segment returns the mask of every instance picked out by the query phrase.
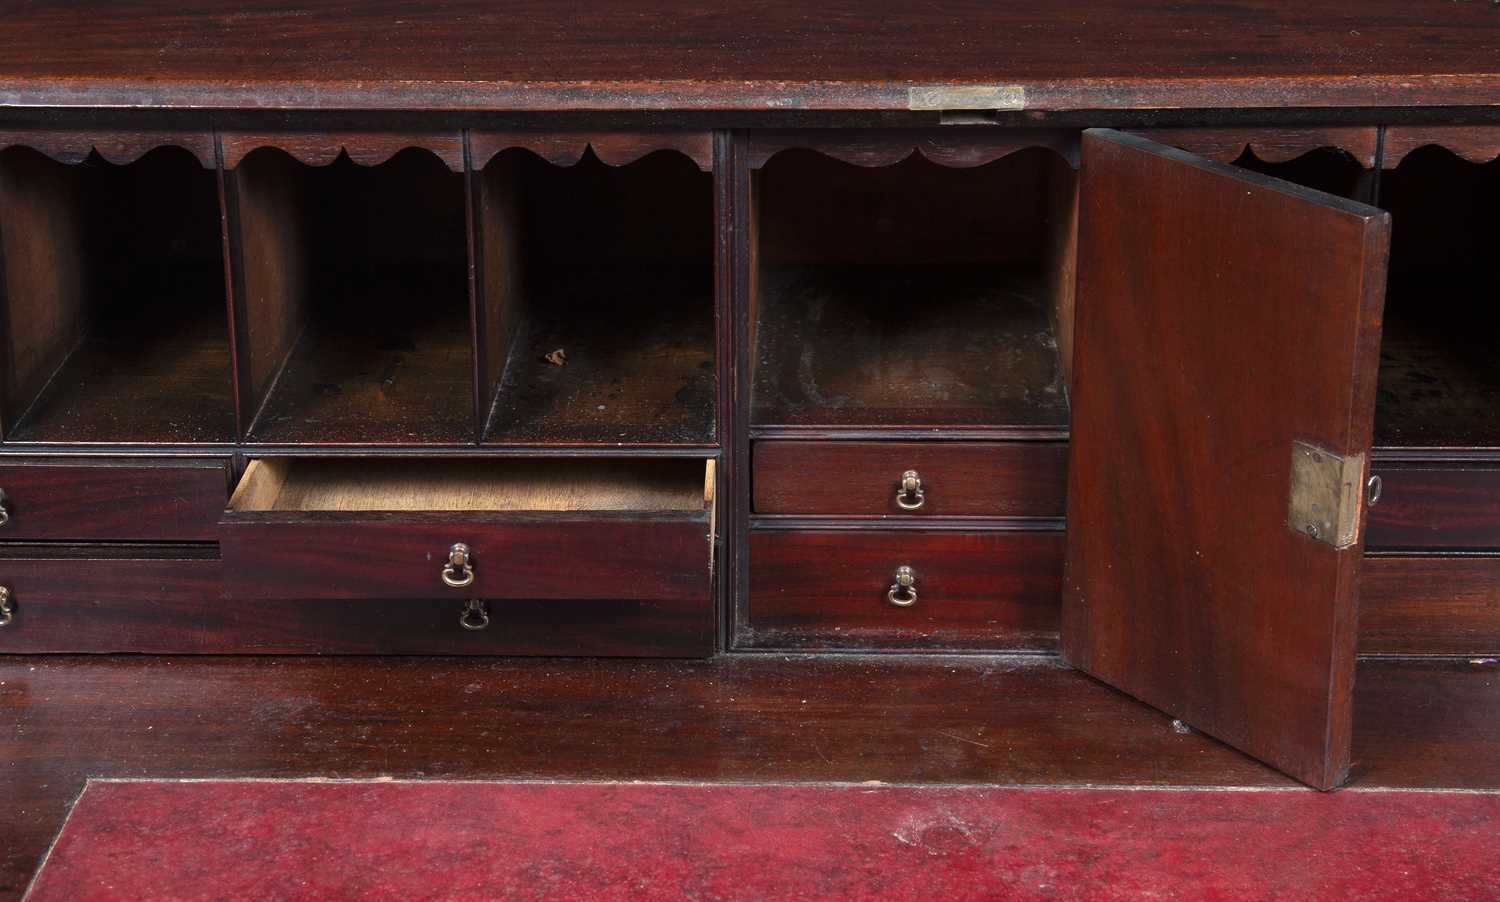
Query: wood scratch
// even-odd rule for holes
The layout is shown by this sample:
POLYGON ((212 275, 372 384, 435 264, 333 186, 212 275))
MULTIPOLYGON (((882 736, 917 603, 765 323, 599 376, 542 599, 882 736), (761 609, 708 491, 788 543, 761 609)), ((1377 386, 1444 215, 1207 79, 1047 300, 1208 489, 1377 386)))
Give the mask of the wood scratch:
POLYGON ((940 730, 936 730, 938 734, 954 740, 970 744, 987 749, 993 747, 989 744, 971 739, 952 733, 940 730))

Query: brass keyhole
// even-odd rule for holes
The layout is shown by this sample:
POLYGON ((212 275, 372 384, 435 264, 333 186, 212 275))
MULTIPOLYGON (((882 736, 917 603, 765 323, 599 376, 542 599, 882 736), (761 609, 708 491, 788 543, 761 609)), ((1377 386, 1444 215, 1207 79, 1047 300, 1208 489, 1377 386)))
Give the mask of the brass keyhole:
POLYGON ((8 509, 8 498, 4 490, 0 488, 0 527, 6 526, 10 519, 10 513, 8 509))
POLYGON ((9 625, 14 619, 15 614, 11 591, 8 587, 0 586, 0 628, 9 625))

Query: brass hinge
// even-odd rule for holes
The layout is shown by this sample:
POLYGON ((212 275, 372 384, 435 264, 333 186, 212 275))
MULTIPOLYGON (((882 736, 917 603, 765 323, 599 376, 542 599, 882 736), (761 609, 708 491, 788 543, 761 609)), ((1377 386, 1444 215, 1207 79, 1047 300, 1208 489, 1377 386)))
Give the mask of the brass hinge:
POLYGON ((1338 549, 1350 547, 1357 542, 1364 497, 1366 458, 1363 453, 1350 456, 1340 455, 1299 440, 1293 440, 1291 455, 1291 474, 1287 524, 1292 529, 1338 549))

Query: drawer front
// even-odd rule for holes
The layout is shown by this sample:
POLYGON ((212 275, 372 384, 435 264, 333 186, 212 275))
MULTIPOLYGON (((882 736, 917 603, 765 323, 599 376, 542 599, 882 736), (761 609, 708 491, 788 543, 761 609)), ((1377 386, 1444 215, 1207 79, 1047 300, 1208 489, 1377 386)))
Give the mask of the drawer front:
POLYGON ((753 488, 755 512, 765 514, 926 517, 953 516, 1059 518, 1066 514, 1066 442, 917 442, 757 441, 753 450, 753 488), (920 502, 912 493, 898 493, 905 471, 916 471, 922 491, 920 502))
POLYGON ((399 599, 428 598, 694 600, 708 606, 711 600, 711 528, 707 516, 664 518, 641 515, 517 516, 305 514, 297 515, 225 514, 220 530, 226 596, 243 599, 399 599), (471 584, 451 587, 442 579, 453 544, 469 546, 471 570, 453 570, 449 576, 460 582, 472 572, 471 584))
POLYGON ((111 556, 105 547, 90 552, 76 548, 4 549, 0 562, 0 585, 7 591, 13 610, 10 622, 0 628, 0 653, 97 652, 181 653, 204 651, 206 620, 223 606, 220 597, 220 561, 206 557, 173 557, 135 558, 111 556))
POLYGON ((177 541, 210 541, 216 538, 216 525, 228 496, 229 464, 227 459, 202 460, 120 461, 109 460, 71 461, 44 460, 22 461, 7 459, 0 463, 0 490, 4 491, 8 520, 0 530, 0 539, 8 541, 64 540, 177 541))
POLYGON ((1360 581, 1360 654, 1459 655, 1470 657, 1500 656, 1500 554, 1390 554, 1369 554, 1362 563, 1360 581))
POLYGON ((476 631, 459 624, 465 605, 458 600, 275 600, 244 604, 224 600, 220 593, 220 561, 213 559, 121 559, 101 546, 98 557, 29 557, 7 549, 0 559, 0 585, 6 589, 13 609, 10 622, 0 628, 0 653, 319 654, 540 655, 702 657, 714 652, 715 622, 712 606, 697 600, 569 600, 485 602, 488 627, 476 631))
MULTIPOLYGON (((736 645, 747 648, 1056 650, 1064 541, 1062 532, 913 530, 801 530, 764 528, 753 531, 750 538, 750 586, 742 621, 736 628, 736 645), (905 607, 891 602, 898 567, 911 567, 916 601, 905 607)), ((897 590, 895 601, 910 601, 909 593, 897 590)))
POLYGON ((1373 471, 1381 477, 1382 494, 1378 503, 1369 510, 1365 544, 1371 548, 1446 548, 1455 549, 1500 548, 1500 468, 1445 466, 1403 466, 1377 463, 1373 471))

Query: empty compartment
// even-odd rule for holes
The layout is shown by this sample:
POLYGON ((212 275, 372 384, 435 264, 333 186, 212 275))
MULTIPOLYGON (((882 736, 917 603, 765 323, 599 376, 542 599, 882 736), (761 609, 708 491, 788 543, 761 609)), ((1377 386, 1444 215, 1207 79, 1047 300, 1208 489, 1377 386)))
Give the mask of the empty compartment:
POLYGON ((232 596, 250 598, 698 599, 710 603, 713 534, 713 461, 674 459, 644 460, 431 459, 427 460, 263 459, 251 462, 219 524, 227 590, 232 596))
POLYGON ((345 155, 323 168, 301 164, 279 149, 263 148, 250 153, 230 176, 242 286, 238 292, 243 408, 257 412, 246 437, 259 443, 456 444, 474 440, 474 409, 464 179, 427 150, 411 148, 376 166, 358 166, 345 155))
POLYGON ((752 421, 754 428, 944 428, 1055 432, 1066 429, 1070 417, 1065 381, 1071 313, 1077 187, 1074 169, 1050 150, 1032 147, 978 167, 946 168, 915 153, 898 164, 867 169, 800 148, 781 152, 765 163, 756 186, 754 302, 755 346, 752 421))
POLYGON ((127 443, 232 442, 235 428, 231 361, 216 178, 188 150, 161 146, 125 166, 108 163, 94 153, 77 165, 61 164, 26 146, 0 151, 0 258, 3 262, 4 420, 6 440, 13 442, 127 443))
POLYGON ((1380 203, 1392 213, 1393 231, 1376 410, 1375 444, 1387 447, 1478 448, 1500 446, 1500 359, 1495 352, 1495 337, 1500 331, 1500 227, 1493 213, 1500 203, 1500 160, 1484 164, 1469 163, 1442 148, 1431 145, 1411 152, 1396 169, 1383 173, 1380 203))
POLYGON ((689 158, 675 151, 658 151, 626 165, 611 167, 588 151, 575 166, 556 166, 521 148, 498 153, 482 170, 480 195, 482 383, 494 392, 485 436, 488 442, 523 444, 708 444, 714 440, 715 387, 712 177, 689 158))

